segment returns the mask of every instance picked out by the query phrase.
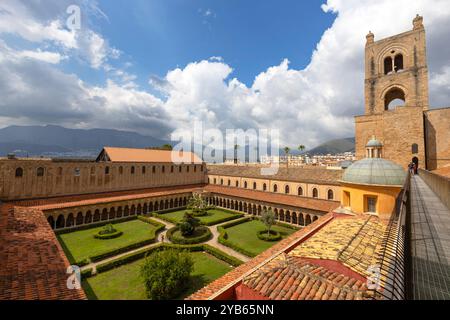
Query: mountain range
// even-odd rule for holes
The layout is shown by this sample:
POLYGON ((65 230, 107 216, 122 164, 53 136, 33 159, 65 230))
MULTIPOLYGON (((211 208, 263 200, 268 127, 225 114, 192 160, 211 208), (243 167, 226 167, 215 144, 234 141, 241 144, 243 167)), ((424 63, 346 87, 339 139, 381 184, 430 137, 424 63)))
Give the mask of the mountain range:
MULTIPOLYGON (((93 158, 97 156, 100 151, 104 146, 138 148, 158 147, 172 142, 132 132, 109 129, 70 129, 54 125, 47 125, 45 126, 10 126, 0 130, 0 156, 5 156, 11 152, 22 157, 31 156, 63 157, 80 158, 93 158)), ((355 145, 355 138, 347 138, 327 142, 313 149, 304 151, 311 155, 320 154, 333 154, 354 151, 355 145)), ((293 150, 291 154, 298 154, 298 150, 293 150)), ((284 154, 281 149, 280 154, 284 154)))

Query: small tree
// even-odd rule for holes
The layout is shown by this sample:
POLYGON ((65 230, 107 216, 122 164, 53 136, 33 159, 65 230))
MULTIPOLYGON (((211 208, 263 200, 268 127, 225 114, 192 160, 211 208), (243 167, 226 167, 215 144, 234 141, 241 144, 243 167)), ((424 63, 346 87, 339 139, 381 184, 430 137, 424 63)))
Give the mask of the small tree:
POLYGON ((175 298, 184 290, 193 269, 193 261, 191 257, 188 253, 182 252, 175 250, 165 250, 154 253, 145 259, 141 267, 140 273, 144 280, 144 284, 146 289, 147 298, 154 300, 166 300, 175 298))
POLYGON ((276 220, 274 212, 271 210, 264 210, 262 213, 260 220, 267 227, 268 231, 268 235, 270 235, 271 227, 275 224, 276 220))
POLYGON ((183 236, 186 237, 190 236, 194 234, 196 229, 200 224, 200 220, 194 217, 193 214, 189 212, 185 212, 184 216, 182 220, 179 224, 178 226, 183 236))
POLYGON ((199 193, 194 193, 192 198, 190 198, 188 204, 187 208, 193 212, 197 216, 205 214, 209 207, 207 203, 199 193))

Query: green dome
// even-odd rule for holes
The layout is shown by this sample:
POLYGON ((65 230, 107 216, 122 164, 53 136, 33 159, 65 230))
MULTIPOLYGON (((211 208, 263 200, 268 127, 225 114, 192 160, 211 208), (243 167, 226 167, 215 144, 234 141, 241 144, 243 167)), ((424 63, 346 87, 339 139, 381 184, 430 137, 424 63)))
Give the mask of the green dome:
POLYGON ((379 158, 366 158, 366 159, 358 161, 348 168, 344 173, 342 181, 348 183, 370 185, 393 186, 403 186, 407 176, 405 170, 400 166, 390 161, 379 158))
POLYGON ((370 147, 374 148, 381 147, 383 146, 381 142, 378 140, 374 138, 370 140, 366 146, 366 147, 370 148, 370 147))

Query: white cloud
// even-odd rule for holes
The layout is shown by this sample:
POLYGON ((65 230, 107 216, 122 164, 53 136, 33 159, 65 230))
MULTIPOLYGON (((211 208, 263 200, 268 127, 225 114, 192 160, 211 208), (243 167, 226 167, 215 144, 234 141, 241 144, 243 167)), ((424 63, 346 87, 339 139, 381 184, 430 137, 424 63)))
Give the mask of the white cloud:
POLYGON ((34 59, 53 64, 59 64, 61 60, 65 58, 65 57, 58 53, 54 52, 44 51, 42 51, 39 49, 35 51, 29 50, 22 51, 18 53, 21 57, 34 59))

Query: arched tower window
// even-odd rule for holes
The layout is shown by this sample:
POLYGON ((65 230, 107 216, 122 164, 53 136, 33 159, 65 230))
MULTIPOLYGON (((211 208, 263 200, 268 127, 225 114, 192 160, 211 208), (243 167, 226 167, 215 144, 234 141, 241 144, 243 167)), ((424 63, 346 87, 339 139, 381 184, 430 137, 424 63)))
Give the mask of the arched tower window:
POLYGON ((399 54, 395 56, 394 63, 395 72, 398 72, 404 69, 403 59, 403 55, 401 54, 399 54))
POLYGON ((244 188, 247 189, 248 188, 248 184, 246 180, 244 183, 244 188))
POLYGON ((406 101, 405 94, 401 89, 397 88, 393 88, 387 92, 385 96, 385 110, 391 110, 396 107, 399 106, 404 106, 406 101))
POLYGON ((263 191, 267 191, 267 185, 265 182, 263 185, 263 191))
POLYGON ((23 169, 21 168, 17 168, 15 172, 15 176, 16 178, 20 178, 23 177, 23 169))
POLYGON ((298 196, 303 196, 303 189, 304 188, 300 187, 298 189, 298 196))
POLYGON ((290 189, 288 185, 286 185, 285 188, 285 194, 289 194, 290 193, 290 189))
POLYGON ((384 64, 384 74, 386 75, 392 72, 393 71, 392 67, 393 69, 392 59, 391 57, 387 57, 386 59, 385 57, 384 64))
POLYGON ((273 192, 277 193, 278 191, 278 186, 275 184, 273 188, 273 192))
POLYGON ((253 184, 253 189, 256 190, 257 188, 257 184, 255 181, 253 184))

